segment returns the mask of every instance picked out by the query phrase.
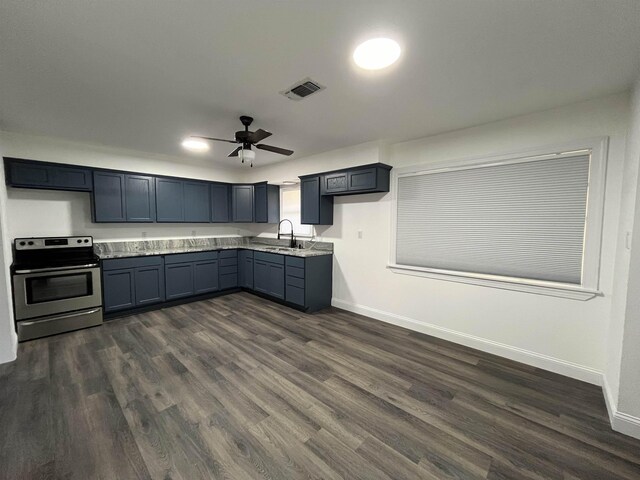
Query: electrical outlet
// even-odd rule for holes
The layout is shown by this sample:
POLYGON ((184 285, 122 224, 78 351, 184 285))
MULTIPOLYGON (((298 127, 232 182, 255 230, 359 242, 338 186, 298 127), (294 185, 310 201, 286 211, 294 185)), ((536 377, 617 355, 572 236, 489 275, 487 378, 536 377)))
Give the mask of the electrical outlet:
POLYGON ((196 237, 197 233, 196 230, 192 230, 191 232, 191 236, 194 237, 196 237))
POLYGON ((148 232, 144 231, 142 233, 142 238, 147 238, 147 233, 148 232))
POLYGON ((358 239, 362 239, 363 237, 363 232, 362 230, 358 230, 357 234, 358 238, 358 239))

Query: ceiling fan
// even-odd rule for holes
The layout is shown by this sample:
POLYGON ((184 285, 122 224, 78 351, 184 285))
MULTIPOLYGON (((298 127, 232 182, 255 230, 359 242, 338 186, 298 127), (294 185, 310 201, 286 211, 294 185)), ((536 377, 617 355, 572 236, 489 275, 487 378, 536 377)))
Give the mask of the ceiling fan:
POLYGON ((243 163, 247 160, 253 167, 253 161, 255 158, 255 152, 250 148, 254 146, 259 149, 279 154, 288 156, 295 153, 291 150, 264 144, 257 144, 273 134, 260 128, 254 132, 249 131, 249 127, 253 121, 253 118, 248 116, 240 116, 240 121, 246 129, 235 132, 235 140, 231 140, 201 136, 194 136, 192 137, 213 141, 221 141, 240 145, 227 156, 232 157, 240 157, 243 163))

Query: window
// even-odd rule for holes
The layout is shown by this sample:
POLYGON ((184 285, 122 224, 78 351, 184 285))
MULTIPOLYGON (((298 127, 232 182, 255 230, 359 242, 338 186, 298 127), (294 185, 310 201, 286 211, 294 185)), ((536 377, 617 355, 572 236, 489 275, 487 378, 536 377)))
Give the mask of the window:
MULTIPOLYGON (((281 199, 280 206, 281 208, 280 219, 289 219, 293 223, 294 233, 295 236, 299 236, 312 237, 313 234, 312 225, 301 225, 301 214, 300 210, 301 206, 300 191, 300 185, 290 187, 281 187, 280 191, 281 199)), ((291 232, 291 227, 287 221, 281 224, 281 232, 288 234, 291 232)))
MULTIPOLYGON (((540 288, 591 293, 592 297, 597 288, 604 181, 604 151, 607 143, 603 140, 586 148, 542 151, 429 167, 404 169, 395 173, 395 235, 391 267, 459 281, 464 278, 480 280, 538 287, 535 291, 541 294, 540 288)), ((576 298, 583 295, 567 294, 576 298)))

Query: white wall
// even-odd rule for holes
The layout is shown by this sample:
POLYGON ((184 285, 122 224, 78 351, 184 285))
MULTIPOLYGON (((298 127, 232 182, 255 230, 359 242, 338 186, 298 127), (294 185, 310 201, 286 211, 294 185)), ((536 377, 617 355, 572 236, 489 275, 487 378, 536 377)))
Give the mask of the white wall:
POLYGON ((572 300, 397 274, 386 269, 390 246, 390 215, 391 195, 377 194, 335 198, 334 226, 315 228, 322 239, 335 242, 333 300, 335 305, 552 370, 599 384, 605 361, 606 337, 610 312, 617 230, 624 157, 629 98, 626 93, 409 142, 392 145, 387 152, 374 143, 256 169, 251 178, 280 181, 293 176, 347 166, 382 161, 397 167, 515 151, 597 136, 610 136, 600 287, 604 295, 587 301, 572 300), (358 231, 363 231, 363 238, 358 240, 358 231))
POLYGON ((634 87, 631 102, 629 126, 627 139, 624 180, 621 196, 622 205, 618 233, 615 278, 615 287, 611 312, 611 326, 608 339, 608 353, 605 374, 605 386, 608 405, 614 428, 640 437, 640 264, 640 191, 638 187, 640 179, 639 169, 640 163, 640 76, 634 87))
MULTIPOLYGON (((9 268, 11 261, 11 238, 8 232, 7 218, 6 214, 7 192, 5 181, 4 169, 0 169, 0 364, 6 362, 13 361, 16 357, 17 337, 14 327, 13 310, 11 296, 11 281, 9 272, 9 268)), ((0 156, 2 156, 2 151, 0 148, 0 156)))

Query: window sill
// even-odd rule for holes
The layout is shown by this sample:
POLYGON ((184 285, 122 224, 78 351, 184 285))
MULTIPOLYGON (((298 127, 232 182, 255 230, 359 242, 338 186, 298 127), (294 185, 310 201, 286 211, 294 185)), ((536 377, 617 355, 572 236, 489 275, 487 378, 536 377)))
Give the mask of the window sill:
POLYGON ((394 273, 430 278, 435 279, 515 291, 585 301, 603 294, 600 291, 572 285, 507 277, 434 269, 393 264, 386 266, 394 273))

